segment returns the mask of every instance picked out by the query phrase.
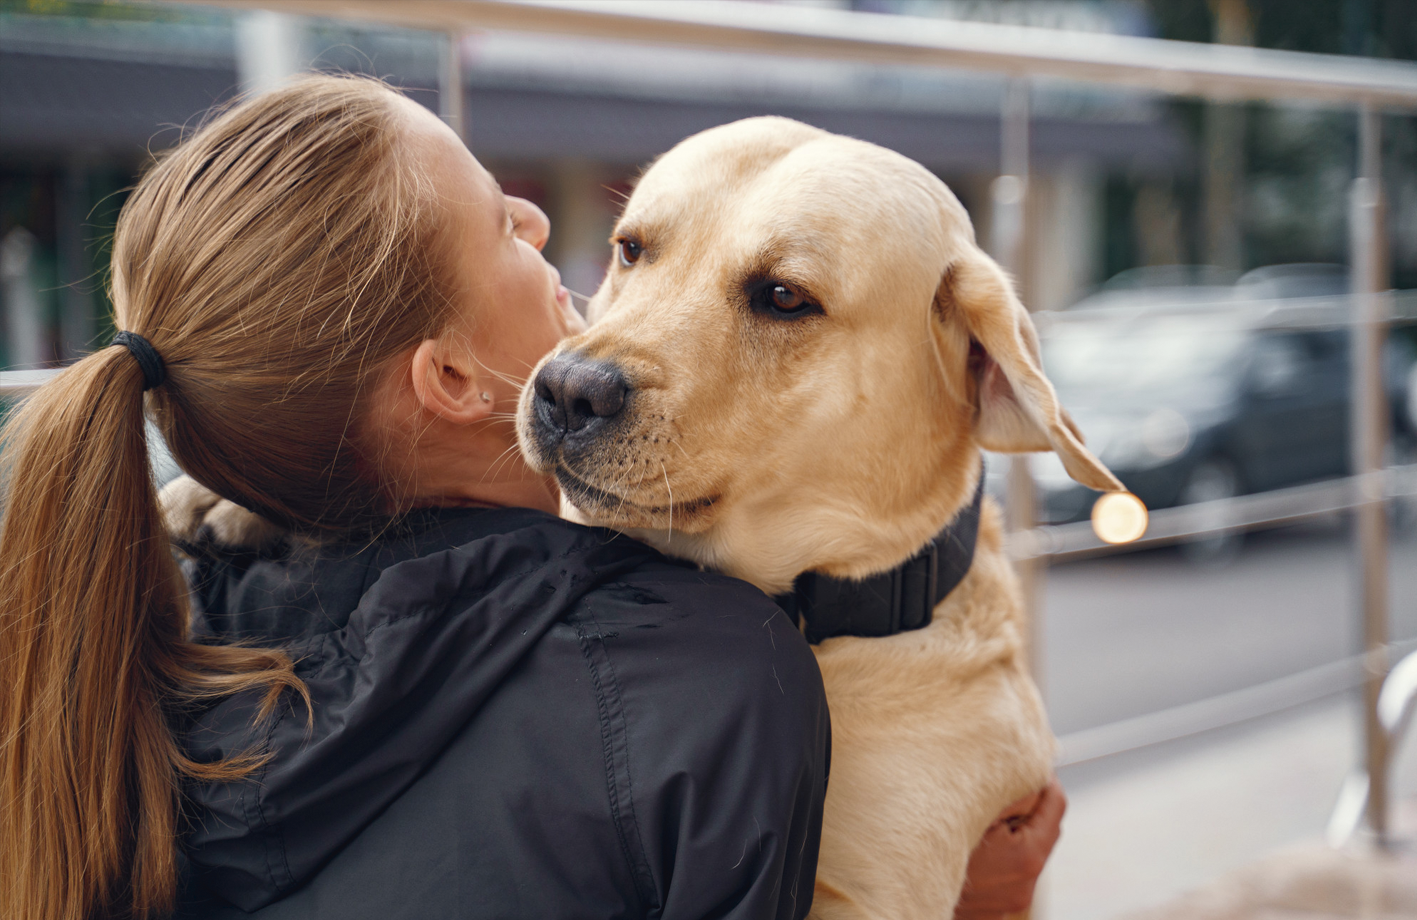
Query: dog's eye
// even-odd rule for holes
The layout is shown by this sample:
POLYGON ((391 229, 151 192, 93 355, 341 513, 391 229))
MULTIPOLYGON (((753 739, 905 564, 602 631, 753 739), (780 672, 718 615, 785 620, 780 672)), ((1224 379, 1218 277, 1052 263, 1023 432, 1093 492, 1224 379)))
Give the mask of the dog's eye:
POLYGON ((807 299, 795 291, 783 285, 774 285, 770 292, 772 304, 776 309, 788 313, 800 311, 811 305, 807 299))
POLYGON ((643 246, 637 241, 630 238, 624 238, 618 241, 616 248, 620 264, 625 267, 630 267, 638 261, 643 252, 643 246))
POLYGON ((751 309, 760 315, 782 320, 795 320, 824 312, 819 304, 790 284, 771 279, 749 283, 746 291, 751 309))

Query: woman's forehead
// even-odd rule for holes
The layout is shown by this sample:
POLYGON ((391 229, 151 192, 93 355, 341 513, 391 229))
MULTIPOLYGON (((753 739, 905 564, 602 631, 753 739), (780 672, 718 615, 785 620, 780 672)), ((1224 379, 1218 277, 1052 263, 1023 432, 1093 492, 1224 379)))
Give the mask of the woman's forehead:
POLYGON ((504 197, 495 179, 475 158, 451 130, 434 115, 411 101, 409 106, 417 109, 404 124, 405 142, 409 144, 414 161, 430 183, 434 194, 443 206, 479 224, 488 223, 499 231, 505 219, 504 197))

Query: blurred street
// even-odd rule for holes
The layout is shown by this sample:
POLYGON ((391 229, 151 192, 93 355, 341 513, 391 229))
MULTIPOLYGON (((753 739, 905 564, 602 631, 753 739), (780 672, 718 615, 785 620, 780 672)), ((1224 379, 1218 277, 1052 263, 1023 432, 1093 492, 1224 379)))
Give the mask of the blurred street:
MULTIPOLYGON (((1061 735, 1233 691, 1351 655, 1358 638, 1351 587, 1351 553, 1346 526, 1335 520, 1250 535, 1238 557, 1225 567, 1197 567, 1174 548, 1057 566, 1049 572, 1047 588, 1048 693, 1056 731, 1061 735)), ((1096 918, 1192 916, 1163 905, 1232 873, 1261 873, 1256 863, 1299 845, 1309 861, 1323 855, 1321 837, 1343 776, 1355 764, 1361 727, 1359 694, 1351 690, 1277 714, 1059 770, 1071 800, 1063 837, 1051 865, 1042 916, 1054 920, 1092 920, 1096 918)), ((1399 535, 1391 555, 1393 635, 1398 640, 1417 635, 1417 540, 1399 535)), ((1410 740, 1394 764, 1397 796, 1417 796, 1417 746, 1410 740)), ((1398 822, 1398 834, 1417 835, 1417 821, 1398 822)), ((1223 913, 1215 917, 1281 917, 1280 913, 1223 913)))
MULTIPOLYGON (((1249 534, 1236 559, 1224 566, 1194 564, 1174 547, 1061 565, 1049 569, 1045 590, 1046 692, 1055 731, 1060 735, 1228 692, 1335 661, 1359 651, 1359 624, 1354 605, 1352 545, 1347 526, 1337 519, 1249 534)), ((1417 636, 1417 538, 1395 532, 1390 561, 1392 636, 1396 641, 1417 636)))

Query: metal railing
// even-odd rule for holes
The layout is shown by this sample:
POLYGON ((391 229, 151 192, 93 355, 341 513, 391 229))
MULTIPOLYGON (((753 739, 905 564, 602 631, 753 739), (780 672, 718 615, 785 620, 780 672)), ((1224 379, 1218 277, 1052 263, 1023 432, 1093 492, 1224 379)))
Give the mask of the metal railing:
POLYGON ((0 372, 0 399, 18 399, 28 395, 59 372, 57 369, 38 369, 34 370, 16 370, 0 372))
MULTIPOLYGON (((1380 372, 1383 341, 1390 315, 1380 154, 1381 110, 1417 111, 1417 65, 1342 57, 859 13, 824 9, 687 0, 652 5, 632 0, 188 0, 233 9, 264 9, 442 31, 453 41, 470 30, 497 29, 828 60, 959 69, 998 74, 1010 80, 1001 113, 1001 175, 994 185, 994 252, 1006 267, 1023 276, 1023 236, 1028 204, 1030 85, 1038 79, 1063 79, 1227 102, 1301 100, 1355 107, 1359 124, 1359 155, 1350 208, 1351 263, 1355 294, 1352 316, 1353 471, 1348 479, 1162 511, 1155 514, 1143 545, 1340 511, 1353 514, 1360 570, 1357 604, 1364 627, 1364 648, 1356 674, 1365 687, 1367 818, 1379 841, 1387 840, 1387 735, 1379 717, 1379 695, 1388 669, 1386 496, 1413 494, 1414 467, 1381 470, 1388 423, 1380 372)), ((1025 463, 1017 462, 1010 474, 1012 544, 1034 616, 1047 561, 1111 551, 1077 525, 1033 526, 1033 486, 1025 463)), ((457 125, 463 75, 456 66, 443 67, 445 111, 457 125)), ((1202 703, 1171 717, 1173 731, 1130 734, 1156 741, 1193 731, 1202 703)), ((1090 750, 1106 752, 1121 742, 1096 742, 1114 726, 1092 730, 1090 750)), ((17 393, 31 384, 0 376, 0 395, 17 393)), ((1283 683, 1259 696, 1283 699, 1283 683)))
MULTIPOLYGON (((1417 652, 1410 652, 1386 676, 1378 697, 1377 716, 1388 750, 1395 750, 1403 739, 1417 711, 1417 652)), ((1362 823, 1372 794, 1371 777, 1368 771, 1355 768, 1345 779, 1326 831, 1327 840, 1332 847, 1339 848, 1347 843, 1362 823)))

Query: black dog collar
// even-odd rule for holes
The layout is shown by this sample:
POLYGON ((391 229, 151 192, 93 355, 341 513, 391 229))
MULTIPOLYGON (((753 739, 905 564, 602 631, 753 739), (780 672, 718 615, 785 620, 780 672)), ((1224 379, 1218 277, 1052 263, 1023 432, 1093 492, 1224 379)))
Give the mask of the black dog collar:
POLYGON ((930 625, 934 608, 964 579, 973 561, 984 489, 983 469, 972 501, 917 554, 895 568, 859 581, 838 579, 808 571, 797 577, 792 591, 774 598, 790 617, 803 619, 807 640, 814 644, 831 637, 847 635, 869 637, 887 636, 930 625))

